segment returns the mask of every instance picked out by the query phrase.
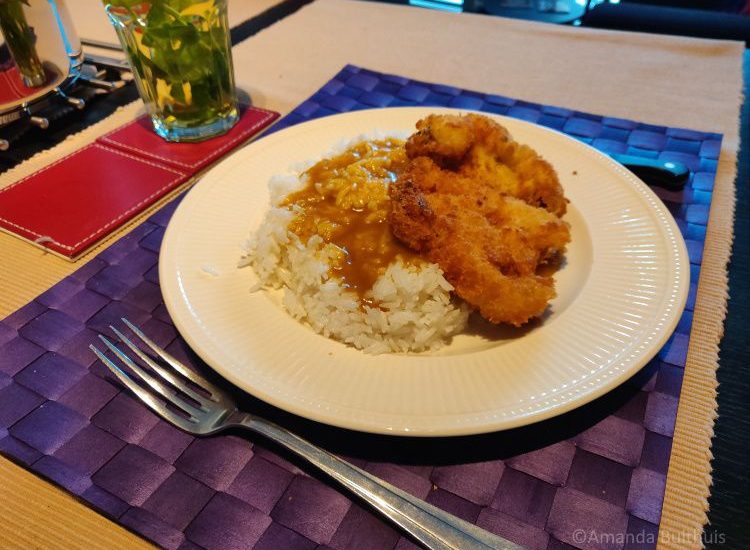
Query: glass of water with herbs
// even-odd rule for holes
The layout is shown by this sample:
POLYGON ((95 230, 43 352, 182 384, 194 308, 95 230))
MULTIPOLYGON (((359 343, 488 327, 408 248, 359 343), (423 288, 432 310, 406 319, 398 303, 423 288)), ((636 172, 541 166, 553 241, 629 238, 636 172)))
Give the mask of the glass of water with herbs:
POLYGON ((227 16, 227 0, 104 0, 105 9, 115 28, 133 70, 137 87, 151 117, 156 133, 167 140, 181 142, 200 141, 227 132, 237 121, 239 117, 234 81, 227 16))

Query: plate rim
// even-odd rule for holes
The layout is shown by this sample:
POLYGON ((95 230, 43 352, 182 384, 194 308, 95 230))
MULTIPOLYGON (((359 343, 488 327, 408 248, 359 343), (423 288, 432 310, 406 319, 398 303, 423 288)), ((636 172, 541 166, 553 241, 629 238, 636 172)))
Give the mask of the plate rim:
MULTIPOLYGON (((686 244, 673 217, 656 194, 636 176, 605 154, 565 133, 527 121, 501 115, 466 109, 418 106, 366 109, 331 115, 295 124, 268 135, 269 137, 281 135, 287 131, 304 131, 308 126, 342 118, 356 118, 363 114, 388 111, 413 112, 423 116, 429 112, 469 113, 474 112, 492 117, 499 121, 510 120, 514 124, 531 126, 557 136, 599 158, 631 183, 636 186, 652 213, 657 215, 660 238, 667 241, 665 231, 669 228, 674 236, 674 248, 668 249, 671 271, 677 264, 685 266, 682 278, 672 278, 673 283, 666 289, 678 295, 668 322, 638 361, 607 379, 606 383, 581 391, 576 397, 557 405, 527 413, 470 426, 460 423, 435 428, 413 429, 403 425, 398 427, 350 421, 335 414, 328 414, 291 403, 257 388, 251 388, 229 369, 224 369, 212 359, 212 355, 194 335, 186 317, 201 325, 193 316, 184 316, 181 308, 191 309, 180 298, 183 293, 173 293, 173 281, 168 279, 170 257, 167 251, 176 231, 179 211, 189 208, 184 204, 192 204, 190 197, 203 182, 215 180, 232 167, 233 158, 241 152, 265 141, 265 136, 234 152, 203 174, 174 212, 167 226, 159 253, 159 281, 164 302, 175 326, 188 345, 209 367, 238 388, 275 407, 298 416, 333 426, 361 432, 415 437, 458 436, 495 432, 532 424, 564 414, 591 402, 618 387, 637 373, 654 357, 672 335, 680 319, 687 300, 690 284, 689 259, 686 244)), ((430 418, 442 416, 437 414, 429 414, 430 418)), ((654 328, 650 327, 649 335, 654 333, 654 328)))

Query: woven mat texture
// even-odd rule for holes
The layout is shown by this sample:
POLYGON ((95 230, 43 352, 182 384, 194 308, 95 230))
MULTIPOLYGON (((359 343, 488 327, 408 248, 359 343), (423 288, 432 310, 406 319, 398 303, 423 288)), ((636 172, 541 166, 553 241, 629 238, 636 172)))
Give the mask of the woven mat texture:
MULTIPOLYGON (((68 277, 0 323, 0 452, 70 491, 104 514, 165 548, 256 548, 408 549, 417 546, 272 446, 233 434, 198 440, 171 427, 133 399, 95 358, 87 346, 124 315, 140 326, 166 349, 197 369, 206 369, 177 333, 161 299, 157 269, 158 253, 165 228, 179 200, 172 203, 68 277)), ((475 109, 524 119, 562 131, 603 150, 684 162, 692 169, 690 183, 682 193, 657 191, 675 217, 688 246, 693 280, 686 310, 672 338, 642 372, 620 388, 581 409, 541 424, 496 434, 458 438, 406 440, 348 432, 295 418, 241 395, 242 403, 278 420, 378 476, 465 519, 533 549, 655 548, 708 215, 721 140, 721 135, 649 125, 422 82, 348 66, 274 127, 274 131, 309 119, 363 108, 424 105, 475 109)))

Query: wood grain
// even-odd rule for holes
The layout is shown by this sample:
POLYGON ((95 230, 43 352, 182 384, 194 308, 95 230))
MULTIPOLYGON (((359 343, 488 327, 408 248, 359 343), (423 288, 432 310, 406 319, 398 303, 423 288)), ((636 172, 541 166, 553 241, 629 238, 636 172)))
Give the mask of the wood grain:
POLYGON ((20 467, 3 458, 0 461, 0 548, 7 550, 27 550, 40 548, 59 548, 88 550, 120 548, 147 549, 153 548, 148 542, 101 516, 69 495, 20 467))
MULTIPOLYGON (((731 163, 739 145, 737 120, 741 82, 742 44, 580 29, 466 15, 447 14, 371 3, 320 0, 235 47, 235 65, 238 84, 250 93, 256 105, 285 112, 308 96, 347 62, 472 89, 490 90, 527 100, 671 125, 725 132, 723 153, 731 163), (335 41, 329 35, 330 21, 337 21, 335 41)), ((6 460, 0 458, 0 548, 147 548, 148 544, 89 509, 60 490, 6 460)), ((8 237, 0 234, 0 318, 16 309, 78 266, 60 264, 23 244, 23 251, 8 237)), ((691 429, 682 430, 683 448, 689 458, 678 465, 685 483, 700 497, 696 502, 684 497, 672 508, 665 504, 665 516, 672 513, 672 529, 679 533, 688 525, 699 529, 704 521, 710 471, 708 448, 690 448, 691 429), (681 515, 682 504, 690 510, 681 515)), ((720 339, 726 289, 721 287, 726 252, 731 244, 731 206, 722 205, 713 242, 722 241, 723 250, 716 259, 717 287, 706 288, 701 312, 711 318, 695 322, 706 329, 707 356, 693 354, 694 360, 708 364, 704 373, 710 381, 715 367, 714 345, 720 339)), ((726 165, 720 177, 724 197, 731 202, 734 170, 726 165)), ((702 413, 712 413, 711 407, 702 407, 702 413)), ((710 430, 710 417, 703 425, 710 430)), ((707 256, 716 253, 707 247, 707 256)))

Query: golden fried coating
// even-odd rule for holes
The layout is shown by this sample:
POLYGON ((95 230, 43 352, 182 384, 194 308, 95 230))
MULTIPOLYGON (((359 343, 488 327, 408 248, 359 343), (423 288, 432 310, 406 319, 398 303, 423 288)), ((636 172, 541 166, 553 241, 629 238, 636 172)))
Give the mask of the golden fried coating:
POLYGON ((570 240, 569 225, 560 218, 567 203, 553 169, 530 149, 513 142, 505 129, 490 119, 477 115, 461 117, 432 115, 416 124, 419 131, 407 141, 408 164, 390 188, 391 208, 389 220, 394 235, 408 246, 439 265, 459 296, 478 309, 482 316, 494 323, 508 323, 518 326, 543 313, 549 300, 555 296, 552 277, 536 274, 539 266, 558 258, 570 240), (504 164, 506 157, 516 164, 504 164))
POLYGON ((540 206, 560 216, 565 214, 567 203, 554 169, 531 148, 514 141, 506 129, 491 119, 481 115, 469 114, 464 116, 446 115, 431 115, 417 122, 417 132, 410 137, 406 145, 407 154, 410 158, 429 157, 441 168, 453 171, 470 178, 478 184, 496 189, 500 194, 516 197, 533 206, 540 206))

